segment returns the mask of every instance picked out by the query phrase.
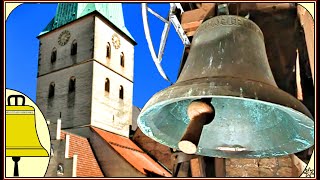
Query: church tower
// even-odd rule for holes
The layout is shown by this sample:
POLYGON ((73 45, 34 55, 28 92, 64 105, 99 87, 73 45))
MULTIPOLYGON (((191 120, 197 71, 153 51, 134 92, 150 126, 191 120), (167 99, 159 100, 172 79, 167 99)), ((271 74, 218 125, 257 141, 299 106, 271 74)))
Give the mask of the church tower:
POLYGON ((50 129, 51 137, 55 137, 55 125, 61 114, 61 122, 62 129, 81 135, 86 136, 90 127, 92 126, 127 137, 129 136, 129 128, 132 123, 133 70, 134 66, 134 46, 136 43, 126 28, 124 21, 121 3, 59 3, 57 9, 55 16, 43 31, 38 37, 40 41, 37 86, 37 104, 46 118, 50 123, 50 129))

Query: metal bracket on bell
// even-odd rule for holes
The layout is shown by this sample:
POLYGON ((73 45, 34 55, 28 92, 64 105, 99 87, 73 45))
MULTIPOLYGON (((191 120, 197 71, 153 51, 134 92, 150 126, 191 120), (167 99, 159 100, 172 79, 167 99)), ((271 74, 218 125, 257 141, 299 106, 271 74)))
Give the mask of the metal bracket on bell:
POLYGON ((173 153, 171 157, 171 162, 173 165, 173 170, 172 175, 173 177, 177 177, 178 174, 182 163, 184 163, 190 161, 192 159, 194 159, 199 157, 201 156, 197 155, 191 154, 193 155, 182 153, 184 152, 175 152, 177 153, 173 153))
POLYGON ((229 15, 229 12, 228 3, 220 3, 219 5, 218 3, 217 14, 218 15, 229 15))

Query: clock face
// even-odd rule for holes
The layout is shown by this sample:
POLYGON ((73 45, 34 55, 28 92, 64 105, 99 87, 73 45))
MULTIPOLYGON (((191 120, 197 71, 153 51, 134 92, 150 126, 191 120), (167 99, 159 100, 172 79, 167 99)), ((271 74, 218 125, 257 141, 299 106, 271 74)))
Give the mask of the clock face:
POLYGON ((70 32, 66 30, 64 30, 59 36, 58 41, 59 45, 64 46, 69 40, 71 36, 70 32))
POLYGON ((113 46, 115 47, 115 49, 121 48, 120 47, 121 43, 120 45, 120 39, 117 34, 113 34, 112 39, 113 46))

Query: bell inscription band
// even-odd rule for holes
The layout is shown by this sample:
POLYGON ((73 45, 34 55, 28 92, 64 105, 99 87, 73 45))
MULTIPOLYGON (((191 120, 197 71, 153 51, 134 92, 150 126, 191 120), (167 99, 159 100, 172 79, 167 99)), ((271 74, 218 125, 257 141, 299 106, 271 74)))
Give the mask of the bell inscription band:
POLYGON ((40 143, 37 134, 35 120, 35 111, 33 107, 25 105, 25 97, 21 95, 10 95, 8 98, 8 104, 6 107, 6 157, 11 157, 15 163, 14 170, 14 176, 19 176, 18 167, 18 163, 21 157, 48 157, 48 152, 43 147, 40 143), (15 105, 11 105, 10 99, 15 99, 15 105), (20 98, 22 101, 22 105, 18 105, 18 101, 20 98))
POLYGON ((252 21, 242 17, 230 15, 222 15, 210 19, 201 24, 194 36, 190 51, 187 59, 176 83, 168 88, 157 93, 150 99, 142 110, 138 118, 138 126, 149 137, 165 145, 185 152, 207 156, 229 158, 258 158, 280 156, 296 153, 311 147, 314 143, 314 122, 311 114, 299 100, 278 88, 275 81, 269 65, 266 53, 263 35, 259 27, 252 21), (214 115, 208 124, 191 117, 188 109, 196 101, 210 99, 209 103, 213 109, 198 106, 203 109, 198 111, 214 111, 214 115), (185 138, 186 134, 192 134, 192 136, 185 138))

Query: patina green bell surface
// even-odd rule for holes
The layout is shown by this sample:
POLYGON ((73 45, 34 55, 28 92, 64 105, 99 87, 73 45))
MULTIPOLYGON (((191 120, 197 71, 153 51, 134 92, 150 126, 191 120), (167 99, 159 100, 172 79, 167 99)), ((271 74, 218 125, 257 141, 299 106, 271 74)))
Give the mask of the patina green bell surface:
POLYGON ((175 84, 157 93, 150 99, 142 110, 138 118, 138 125, 143 133, 160 143, 176 149, 190 121, 186 110, 192 101, 209 97, 215 112, 214 119, 203 127, 197 149, 195 154, 214 157, 235 158, 260 158, 286 155, 295 153, 311 147, 314 143, 314 122, 310 113, 304 105, 294 97, 278 88, 274 80, 267 58, 262 32, 256 24, 245 18, 229 15, 225 15, 212 18, 204 22, 198 29, 194 36, 189 55, 178 79, 175 84))

